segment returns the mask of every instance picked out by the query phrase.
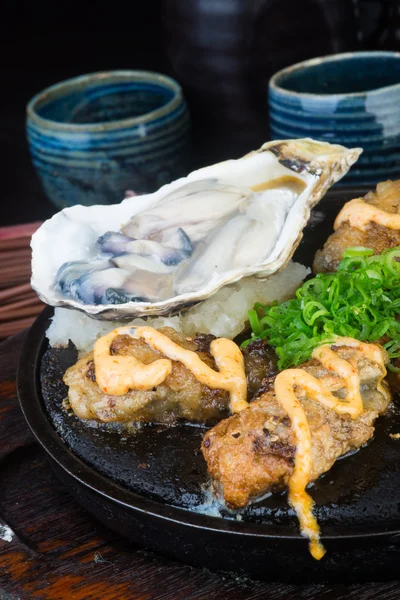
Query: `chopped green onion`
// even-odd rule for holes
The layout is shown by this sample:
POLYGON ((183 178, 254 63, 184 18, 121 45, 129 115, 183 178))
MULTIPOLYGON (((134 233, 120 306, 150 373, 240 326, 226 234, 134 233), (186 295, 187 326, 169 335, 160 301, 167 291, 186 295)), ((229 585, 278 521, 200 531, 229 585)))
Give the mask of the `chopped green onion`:
POLYGON ((262 331, 259 318, 256 310, 254 309, 249 311, 248 316, 250 324, 251 327, 253 332, 256 336, 260 335, 262 331))
POLYGON ((365 267, 366 265, 366 260, 361 256, 353 256, 355 257, 344 258, 341 262, 338 268, 338 270, 354 271, 354 270, 365 267))
POLYGON ((343 258, 353 257, 358 256, 370 256, 374 255, 374 251, 372 249, 364 247, 348 247, 343 253, 343 258))
MULTIPOLYGON (((349 336, 364 341, 382 341, 391 358, 400 357, 400 246, 385 251, 380 255, 374 255, 373 250, 362 247, 355 247, 346 249, 337 272, 328 274, 321 273, 304 283, 297 291, 294 299, 269 306, 263 306, 257 303, 249 313, 249 319, 252 332, 251 338, 241 345, 244 346, 254 339, 266 339, 274 347, 279 359, 278 366, 282 369, 297 365, 309 359, 313 350, 321 344, 333 341, 336 336, 349 336)), ((393 371, 400 372, 396 367, 392 367, 393 371)))

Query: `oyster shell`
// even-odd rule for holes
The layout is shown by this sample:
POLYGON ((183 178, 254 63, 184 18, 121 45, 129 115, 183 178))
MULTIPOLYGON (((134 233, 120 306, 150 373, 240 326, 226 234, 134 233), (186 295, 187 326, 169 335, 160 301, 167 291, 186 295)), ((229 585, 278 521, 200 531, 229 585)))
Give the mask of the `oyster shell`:
POLYGON ((222 287, 250 275, 266 277, 282 268, 291 257, 300 240, 312 208, 322 197, 329 187, 343 177, 362 151, 305 139, 270 142, 240 159, 227 161, 195 171, 188 176, 166 185, 153 194, 129 198, 114 206, 76 206, 65 209, 43 224, 32 238, 32 285, 43 301, 54 306, 66 306, 82 310, 95 318, 118 319, 175 312, 209 297, 222 287))

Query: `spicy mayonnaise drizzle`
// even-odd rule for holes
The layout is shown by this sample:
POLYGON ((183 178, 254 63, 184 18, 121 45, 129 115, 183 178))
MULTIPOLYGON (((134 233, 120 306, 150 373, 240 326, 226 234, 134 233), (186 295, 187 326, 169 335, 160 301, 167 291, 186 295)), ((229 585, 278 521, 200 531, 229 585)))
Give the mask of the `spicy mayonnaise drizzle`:
POLYGON ((334 225, 334 229, 337 230, 344 222, 348 222, 353 227, 357 229, 364 230, 372 222, 393 230, 400 230, 400 214, 391 213, 367 203, 360 198, 358 198, 346 203, 336 218, 334 225))
POLYGON ((142 327, 120 327, 97 340, 94 347, 94 360, 97 383, 104 393, 111 395, 120 396, 126 394, 130 389, 149 390, 156 386, 161 384, 172 371, 172 361, 177 361, 183 364, 196 378, 202 384, 212 389, 222 389, 228 391, 230 395, 230 404, 232 412, 238 412, 247 407, 247 387, 243 356, 239 348, 233 341, 223 338, 213 340, 209 348, 219 370, 215 371, 205 364, 195 352, 181 347, 164 334, 149 326, 142 327), (167 358, 159 359, 149 364, 145 364, 131 356, 114 356, 110 354, 110 347, 114 339, 120 335, 128 335, 134 338, 141 338, 152 348, 162 353, 167 358))
MULTIPOLYGON (((209 348, 219 371, 215 371, 205 364, 195 352, 183 348, 152 327, 119 327, 98 340, 94 347, 94 359, 97 383, 106 394, 119 396, 125 394, 131 389, 149 390, 163 382, 172 370, 172 361, 180 361, 203 384, 212 389, 223 389, 229 392, 232 412, 239 412, 249 406, 246 400, 247 389, 243 355, 235 343, 225 338, 215 339, 209 348), (167 358, 159 359, 147 365, 132 356, 114 356, 109 352, 112 342, 118 335, 128 335, 134 338, 141 338, 152 348, 162 353, 167 358)), ((314 502, 305 490, 310 481, 312 468, 312 437, 305 412, 295 393, 320 403, 340 414, 346 414, 355 419, 363 413, 363 403, 360 391, 360 380, 358 372, 348 361, 338 356, 332 348, 342 346, 357 348, 371 362, 381 366, 381 375, 377 382, 377 389, 386 396, 387 392, 381 383, 386 374, 383 351, 377 346, 361 342, 352 338, 338 337, 333 344, 322 345, 314 350, 312 357, 318 360, 324 368, 331 371, 343 380, 347 392, 345 400, 337 398, 316 378, 303 369, 288 369, 279 373, 275 380, 275 396, 290 419, 297 443, 294 469, 288 484, 289 490, 289 501, 298 516, 302 533, 310 540, 309 548, 313 557, 319 561, 326 552, 319 539, 320 530, 312 511, 314 502)))
MULTIPOLYGON (((319 561, 325 555, 325 550, 319 540, 320 532, 318 524, 312 512, 313 503, 311 498, 306 491, 306 486, 310 481, 312 465, 311 446, 311 434, 306 415, 302 406, 295 394, 295 388, 303 395, 312 400, 318 402, 340 414, 347 414, 354 419, 361 415, 363 411, 363 405, 360 389, 360 380, 357 370, 347 361, 339 357, 331 348, 332 344, 320 346, 314 350, 312 357, 319 361, 323 367, 336 373, 344 382, 347 392, 345 400, 341 400, 336 397, 317 379, 302 369, 290 369, 283 371, 275 378, 275 390, 276 398, 290 418, 292 426, 297 442, 294 470, 289 482, 289 502, 296 512, 299 520, 302 533, 311 540, 309 546, 312 556, 319 561)), ((387 395, 381 384, 386 372, 383 353, 378 346, 363 343, 351 338, 342 337, 335 340, 334 346, 345 346, 357 348, 372 362, 379 364, 381 368, 381 376, 378 381, 378 390, 387 395)))

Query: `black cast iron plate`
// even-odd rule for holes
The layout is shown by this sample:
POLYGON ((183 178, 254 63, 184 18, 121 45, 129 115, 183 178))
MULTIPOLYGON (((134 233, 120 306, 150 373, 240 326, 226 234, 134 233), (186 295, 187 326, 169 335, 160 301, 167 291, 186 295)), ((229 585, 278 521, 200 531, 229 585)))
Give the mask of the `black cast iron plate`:
MULTIPOLYGON (((78 499, 99 518, 124 535, 160 551, 193 563, 219 568, 249 572, 255 576, 282 579, 328 579, 339 574, 345 579, 371 579, 390 575, 393 561, 398 559, 397 542, 400 525, 400 441, 390 438, 389 433, 400 432, 400 413, 395 404, 388 414, 378 420, 374 439, 360 451, 337 462, 331 470, 317 481, 310 491, 315 501, 315 510, 329 553, 320 563, 313 561, 308 554, 306 541, 299 536, 297 520, 287 503, 286 494, 274 495, 250 506, 238 515, 210 504, 209 481, 199 445, 205 428, 185 425, 170 428, 150 425, 129 432, 114 425, 86 424, 64 410, 61 404, 67 393, 61 378, 65 370, 77 358, 74 349, 48 349, 44 335, 52 313, 46 309, 31 330, 22 355, 18 377, 21 406, 32 430, 51 458, 53 465, 78 499), (149 536, 128 530, 127 520, 140 518, 141 524, 150 521, 160 535, 149 536), (206 536, 207 552, 193 550, 193 543, 187 540, 196 534, 206 536), (174 540, 166 542, 165 536, 172 524, 174 540), (217 552, 221 542, 231 548, 231 552, 217 552), (111 506, 110 518, 103 515, 104 504, 111 506), (212 509, 211 516, 200 514, 204 508, 212 509), (266 539, 260 551, 259 539, 266 539), (367 563, 374 560, 375 570, 367 563), (263 568, 263 560, 270 566, 263 568)), ((331 230, 333 220, 343 202, 356 195, 353 191, 339 190, 328 195, 314 212, 295 257, 299 262, 310 265, 316 249, 320 247, 331 230)))

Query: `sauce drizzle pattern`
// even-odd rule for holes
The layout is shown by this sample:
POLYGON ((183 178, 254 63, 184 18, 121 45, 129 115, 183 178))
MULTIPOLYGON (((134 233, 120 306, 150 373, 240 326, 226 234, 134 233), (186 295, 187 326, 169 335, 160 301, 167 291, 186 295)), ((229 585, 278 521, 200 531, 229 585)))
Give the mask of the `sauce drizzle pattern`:
MULTIPOLYGON (((117 396, 124 395, 131 389, 149 390, 163 382, 172 371, 172 361, 180 361, 204 385, 212 389, 223 389, 229 392, 232 413, 248 408, 246 379, 243 356, 239 348, 233 341, 223 338, 213 340, 209 349, 215 360, 218 371, 212 369, 202 361, 195 352, 183 348, 152 327, 138 327, 121 327, 98 339, 94 347, 94 360, 97 383, 104 393, 117 396), (128 335, 136 339, 141 338, 152 348, 166 356, 147 365, 132 356, 113 356, 110 352, 111 343, 118 335, 128 335)), ((336 374, 344 383, 347 393, 343 400, 335 396, 314 376, 302 369, 288 369, 279 373, 275 380, 275 396, 290 419, 297 443, 294 469, 288 484, 289 490, 289 502, 297 513, 302 534, 310 539, 309 548, 314 559, 320 560, 326 552, 320 541, 320 530, 313 512, 313 502, 306 489, 311 477, 312 463, 312 438, 306 415, 297 394, 318 402, 342 415, 355 419, 363 413, 363 402, 360 390, 360 376, 350 362, 338 356, 333 349, 342 346, 357 348, 370 361, 380 366, 381 374, 377 382, 377 388, 384 396, 388 393, 381 384, 386 372, 383 350, 377 346, 346 337, 337 337, 334 342, 320 346, 313 351, 312 357, 320 362, 322 367, 336 374)))
POLYGON ((98 339, 94 347, 94 360, 97 383, 104 393, 111 395, 120 396, 126 394, 130 389, 149 390, 163 382, 172 371, 172 361, 177 361, 181 363, 204 385, 212 389, 222 389, 228 391, 230 395, 230 404, 232 412, 238 412, 248 407, 247 398, 247 386, 243 356, 239 348, 233 341, 223 338, 214 339, 210 346, 210 350, 219 371, 214 370, 204 363, 195 352, 181 347, 164 334, 149 326, 141 327, 121 327, 98 339), (134 338, 141 338, 152 348, 162 353, 167 358, 159 359, 147 365, 132 356, 114 356, 110 354, 110 347, 113 340, 120 335, 128 335, 134 338))
POLYGON ((299 395, 304 395, 314 401, 318 402, 340 414, 347 414, 354 419, 361 415, 363 411, 363 405, 360 389, 360 379, 358 373, 349 362, 341 358, 332 350, 331 346, 346 346, 359 349, 372 362, 379 364, 381 372, 377 387, 380 392, 386 395, 386 391, 382 385, 382 381, 386 374, 383 352, 378 346, 361 342, 351 338, 343 337, 338 337, 333 344, 325 344, 315 349, 312 356, 320 362, 324 368, 334 372, 343 379, 347 392, 346 399, 342 400, 336 397, 317 379, 302 369, 290 369, 283 371, 275 378, 275 390, 276 398, 290 419, 297 443, 294 470, 288 484, 289 490, 289 502, 295 511, 298 517, 302 534, 310 539, 309 547, 311 555, 319 561, 324 555, 326 551, 320 541, 320 532, 318 524, 312 512, 313 506, 313 501, 306 491, 306 487, 310 480, 312 464, 311 447, 311 434, 306 415, 302 406, 295 393, 295 389, 299 395))

